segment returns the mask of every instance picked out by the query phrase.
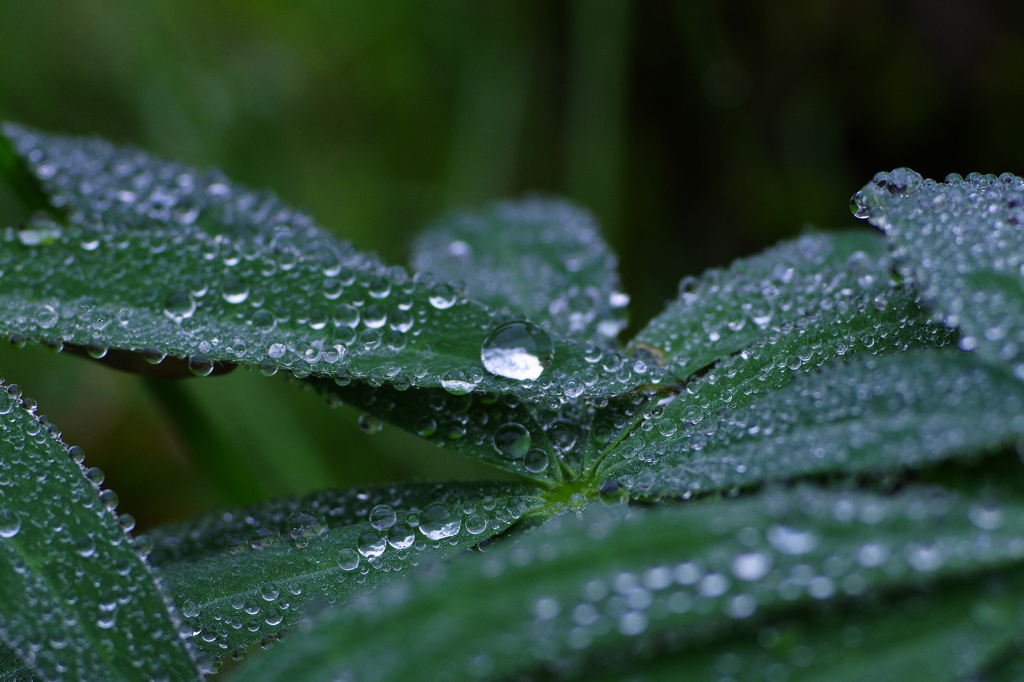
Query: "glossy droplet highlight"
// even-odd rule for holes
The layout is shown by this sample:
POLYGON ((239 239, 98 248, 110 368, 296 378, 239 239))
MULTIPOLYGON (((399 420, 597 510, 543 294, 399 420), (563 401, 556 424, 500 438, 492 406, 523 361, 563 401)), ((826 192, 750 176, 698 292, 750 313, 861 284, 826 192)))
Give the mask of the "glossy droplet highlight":
POLYGON ((485 369, 492 374, 521 381, 537 379, 552 362, 554 355, 554 347, 548 334, 537 325, 523 321, 508 323, 497 328, 484 341, 481 350, 481 359, 485 369))

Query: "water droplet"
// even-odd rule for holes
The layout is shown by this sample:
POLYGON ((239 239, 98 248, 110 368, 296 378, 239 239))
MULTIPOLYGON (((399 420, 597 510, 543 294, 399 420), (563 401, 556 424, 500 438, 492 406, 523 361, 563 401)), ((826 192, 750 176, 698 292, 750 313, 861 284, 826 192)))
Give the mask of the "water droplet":
POLYGON ((472 391, 477 386, 468 373, 460 369, 453 369, 446 373, 442 379, 441 385, 445 390, 454 395, 463 395, 472 391))
POLYGON ((190 292, 185 291, 177 291, 168 295, 164 302, 164 314, 174 321, 180 323, 193 315, 196 309, 196 303, 190 292))
POLYGON ((369 559, 373 559, 380 556, 385 551, 387 544, 386 537, 375 531, 367 531, 359 536, 357 548, 358 552, 369 559))
POLYGON ((225 301, 231 304, 239 304, 245 301, 249 295, 249 287, 240 277, 230 276, 224 280, 222 291, 222 295, 225 301))
POLYGON ((493 444, 496 450, 504 457, 508 459, 519 459, 524 457, 529 450, 532 443, 530 432, 523 426, 517 423, 511 422, 500 427, 493 436, 493 444))
POLYGON ((425 438, 432 436, 437 432, 437 423, 433 418, 424 416, 417 421, 415 428, 418 435, 425 438))
POLYGON ((399 523, 392 526, 388 531, 387 540, 390 545, 396 549, 401 550, 406 549, 414 543, 415 539, 415 534, 413 529, 405 524, 399 523))
POLYGON ((770 544, 781 553, 788 555, 800 555, 808 553, 815 549, 818 544, 818 538, 812 531, 795 529, 780 525, 772 525, 767 532, 767 538, 770 544))
POLYGON ((214 366, 214 361, 206 355, 197 354, 192 356, 188 360, 188 365, 191 372, 195 375, 201 377, 209 376, 213 372, 214 366))
POLYGON ((397 515, 394 509, 390 505, 382 504, 374 507, 369 514, 369 520, 372 527, 377 530, 385 530, 393 526, 397 520, 397 515))
POLYGON ((629 499, 629 490, 620 482, 615 480, 606 482, 599 487, 599 495, 602 502, 612 505, 617 504, 628 503, 629 499))
POLYGON ((461 528, 461 517, 457 514, 453 514, 448 507, 440 503, 435 503, 425 509, 418 529, 430 540, 440 540, 451 537, 457 534, 461 528))
POLYGON ((0 538, 12 538, 19 533, 21 526, 21 519, 17 513, 8 509, 0 510, 0 538))
POLYGON ((338 555, 338 567, 345 571, 352 571, 358 567, 360 560, 360 555, 353 549, 347 548, 340 551, 338 555))
POLYGON ((523 462, 525 469, 531 473, 539 473, 543 471, 547 468, 549 461, 547 453, 539 449, 529 450, 525 456, 523 462))
POLYGON ((277 359, 283 357, 287 349, 285 345, 281 343, 274 343, 269 346, 267 353, 270 358, 277 359))
POLYGON ((359 429, 364 433, 368 435, 373 435, 380 432, 383 427, 383 421, 379 418, 364 412, 358 419, 357 424, 359 429))
POLYGON ((200 614, 200 606, 195 600, 185 600, 182 606, 182 614, 187 618, 197 618, 200 614))
POLYGON ((36 315, 36 321, 40 328, 45 329, 51 329, 56 325, 59 319, 58 313, 49 305, 44 305, 36 315))
POLYGON ((480 513, 476 513, 468 516, 466 520, 465 527, 468 532, 472 534, 477 535, 485 531, 488 524, 488 520, 485 514, 480 513))
POLYGON ((495 375, 522 381, 537 379, 552 362, 554 355, 554 347, 548 334, 538 326, 528 322, 518 321, 508 323, 497 328, 484 341, 481 350, 481 359, 486 370, 495 375))
POLYGON ((741 580, 750 581, 756 581, 761 579, 767 574, 771 567, 772 562, 771 555, 765 552, 748 552, 736 556, 731 563, 731 568, 734 575, 741 580))
POLYGON ((435 308, 441 310, 449 308, 457 302, 458 298, 458 288, 451 284, 445 283, 434 286, 429 297, 430 304, 435 308))

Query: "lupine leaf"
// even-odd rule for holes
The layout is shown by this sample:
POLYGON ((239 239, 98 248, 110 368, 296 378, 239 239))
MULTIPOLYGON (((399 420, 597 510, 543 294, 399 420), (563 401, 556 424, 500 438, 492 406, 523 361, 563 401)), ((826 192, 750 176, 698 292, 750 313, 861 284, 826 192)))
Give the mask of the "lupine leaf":
POLYGON ((606 469, 635 456, 647 440, 663 447, 666 434, 694 429, 693 424, 723 407, 739 408, 763 393, 784 387, 796 376, 844 356, 891 353, 919 347, 940 346, 949 343, 953 335, 941 325, 929 321, 927 314, 918 307, 915 293, 891 280, 881 240, 865 232, 810 235, 778 246, 723 271, 706 272, 640 334, 633 348, 660 356, 669 371, 681 377, 703 366, 703 370, 691 375, 678 397, 662 392, 643 401, 619 399, 610 410, 596 411, 591 432, 600 427, 601 438, 592 438, 585 456, 588 470, 599 464, 606 469), (717 351, 702 354, 703 342, 717 351))
POLYGON ((111 510, 117 501, 110 491, 100 492, 93 481, 103 481, 98 470, 83 471, 56 434, 56 426, 35 414, 35 404, 21 399, 16 386, 0 387, 0 628, 2 637, 36 673, 47 679, 196 679, 199 674, 156 583, 111 510))
POLYGON ((889 273, 891 264, 885 250, 884 241, 864 230, 827 233, 811 233, 771 248, 755 256, 737 261, 727 269, 714 269, 681 281, 679 297, 641 331, 631 345, 635 350, 651 353, 680 380, 719 359, 753 345, 760 340, 816 330, 818 334, 843 335, 847 321, 863 315, 870 321, 883 320, 890 316, 871 310, 889 307, 890 302, 896 303, 900 314, 905 314, 907 293, 900 289, 889 273))
POLYGON ((433 273, 443 280, 465 282, 467 295, 495 309, 503 307, 556 333, 576 339, 604 344, 612 343, 625 324, 624 314, 629 297, 622 293, 614 257, 592 217, 583 210, 559 200, 533 198, 514 202, 501 202, 482 210, 456 214, 441 221, 418 238, 413 247, 412 266, 416 271, 433 273))
POLYGON ((721 408, 709 413, 692 404, 682 410, 668 409, 619 445, 625 453, 602 474, 605 481, 617 481, 641 498, 673 497, 752 486, 763 482, 811 475, 898 471, 959 456, 972 456, 1011 442, 1024 435, 1024 389, 1006 373, 978 362, 970 355, 951 350, 922 350, 879 357, 862 357, 797 378, 789 387, 765 395, 738 409, 721 408))
POLYGON ((985 359, 1009 367, 1018 378, 1024 379, 1024 204, 1024 179, 1008 174, 997 176, 972 173, 965 179, 953 173, 942 183, 926 180, 911 170, 903 168, 879 174, 853 197, 856 215, 881 228, 892 243, 900 269, 919 289, 924 300, 933 306, 947 325, 961 329, 961 348, 978 352, 985 359))
POLYGON ((616 395, 659 379, 654 371, 636 372, 630 363, 619 374, 580 379, 589 367, 586 345, 537 329, 535 340, 543 349, 511 344, 506 334, 498 350, 508 353, 499 363, 482 361, 485 342, 518 317, 489 310, 449 284, 409 277, 403 268, 389 266, 318 229, 307 216, 287 208, 272 196, 233 185, 217 172, 197 172, 185 166, 100 141, 47 135, 9 124, 2 129, 49 192, 52 205, 67 212, 66 223, 33 215, 22 230, 8 230, 0 236, 0 270, 4 282, 0 303, 7 312, 0 320, 0 331, 16 338, 84 349, 96 356, 125 350, 153 361, 169 356, 187 359, 190 370, 203 376, 233 362, 286 370, 295 374, 355 378, 406 386, 441 387, 459 393, 475 390, 532 397, 569 394, 616 395))
POLYGON ((734 679, 760 679, 774 676, 794 682, 860 682, 864 680, 971 680, 1021 679, 1017 677, 993 678, 999 672, 1011 673, 1006 661, 999 658, 1007 649, 1016 650, 1007 640, 1016 639, 1024 616, 1024 571, 1016 569, 971 579, 944 582, 930 589, 890 598, 869 599, 839 615, 834 608, 809 609, 771 623, 754 638, 743 634, 700 648, 693 647, 672 655, 646 660, 642 652, 631 658, 609 656, 588 680, 595 682, 627 678, 634 682, 675 682, 683 669, 692 680, 715 679, 726 673, 734 679), (993 659, 998 668, 991 673, 977 675, 978 667, 993 659))
MULTIPOLYGON (((1024 569, 1024 507, 962 499, 931 489, 912 488, 890 497, 862 493, 801 489, 769 493, 746 499, 708 501, 622 513, 594 508, 581 517, 563 516, 514 543, 495 548, 488 555, 453 562, 445 573, 434 572, 355 600, 349 608, 320 615, 303 634, 262 656, 257 667, 240 671, 246 680, 409 679, 505 679, 509 677, 588 679, 587 663, 616 651, 693 652, 697 659, 709 644, 741 637, 754 642, 766 626, 783 625, 812 605, 831 605, 834 624, 858 623, 859 602, 871 597, 893 599, 924 588, 942 590, 947 581, 971 580, 1011 569, 1017 577, 1024 569)), ((1001 614, 986 633, 997 643, 1017 632, 1020 621, 1001 614)), ((909 628, 916 619, 913 610, 904 613, 909 628)), ((872 657, 871 649, 859 649, 859 657, 872 657)))
POLYGON ((159 529, 148 536, 154 545, 149 561, 160 571, 163 584, 174 597, 195 647, 210 656, 221 656, 292 627, 310 604, 343 602, 359 592, 381 584, 422 563, 443 560, 500 533, 541 504, 537 488, 519 483, 480 483, 420 484, 324 492, 242 508, 209 513, 183 524, 159 529))

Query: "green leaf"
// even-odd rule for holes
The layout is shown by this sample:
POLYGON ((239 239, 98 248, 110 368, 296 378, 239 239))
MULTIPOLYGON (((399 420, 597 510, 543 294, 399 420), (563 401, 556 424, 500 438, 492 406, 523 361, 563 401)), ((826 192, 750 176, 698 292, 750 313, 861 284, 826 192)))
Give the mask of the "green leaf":
POLYGON ((374 387, 361 382, 339 386, 329 379, 311 378, 307 380, 332 401, 337 400, 361 409, 371 415, 446 448, 550 488, 563 480, 563 467, 559 465, 559 455, 544 429, 551 424, 541 420, 534 406, 513 396, 500 396, 475 393, 454 395, 440 389, 398 389, 391 386, 374 387))
POLYGON ((619 459, 602 473, 604 482, 617 481, 642 499, 683 496, 752 486, 763 482, 811 475, 895 471, 955 457, 970 456, 1013 442, 1024 433, 1024 388, 1001 370, 978 363, 972 356, 950 350, 925 350, 878 357, 862 357, 796 378, 789 387, 763 396, 740 409, 718 408, 713 414, 680 395, 677 409, 672 403, 619 445, 619 459))
POLYGON ((0 625, 0 636, 41 676, 48 679, 197 679, 197 669, 150 571, 136 552, 113 512, 117 497, 110 492, 96 489, 103 476, 98 470, 83 471, 75 459, 79 450, 65 448, 50 420, 36 415, 34 402, 20 399, 20 389, 13 385, 0 388, 0 625))
POLYGON ((854 214, 881 228, 894 246, 894 254, 901 271, 920 289, 923 300, 934 307, 947 325, 961 329, 961 348, 978 352, 984 359, 1010 368, 1018 378, 1024 379, 1024 200, 1024 179, 1008 174, 998 176, 973 173, 964 178, 952 173, 943 184, 927 179, 905 168, 879 174, 853 197, 854 214))
POLYGON ((896 325, 919 325, 923 319, 910 304, 913 298, 892 279, 883 239, 864 231, 809 233, 795 240, 784 242, 754 257, 738 260, 726 270, 713 269, 696 278, 689 277, 680 282, 680 295, 637 336, 631 347, 654 354, 680 380, 721 358, 761 342, 775 346, 778 338, 795 335, 843 336, 863 331, 870 337, 874 324, 890 321, 896 325), (847 330, 853 322, 859 328, 847 330))
MULTIPOLYGON (((1010 639, 1016 639, 1024 603, 1024 571, 1016 570, 946 583, 929 590, 885 599, 871 599, 838 615, 833 608, 812 609, 771 623, 754 638, 743 634, 645 662, 643 653, 629 659, 624 652, 616 652, 586 679, 597 682, 627 678, 634 682, 675 682, 684 668, 691 680, 716 679, 727 671, 731 679, 760 679, 772 674, 794 682, 859 682, 865 680, 992 680, 991 675, 977 675, 978 665, 999 657, 1010 639)), ((1022 679, 1018 676, 995 679, 1022 679)))
POLYGON ((443 280, 465 282, 467 295, 493 308, 504 308, 549 330, 571 338, 603 344, 612 343, 625 324, 624 314, 629 297, 622 293, 614 257, 590 214, 564 201, 534 198, 498 203, 479 211, 459 213, 439 222, 417 239, 413 246, 412 267, 418 272, 431 272, 443 280))
POLYGON ((533 398, 570 395, 617 395, 660 380, 657 372, 627 364, 614 376, 593 373, 594 357, 587 345, 538 330, 529 341, 543 348, 513 344, 506 334, 500 349, 508 355, 502 363, 483 364, 484 341, 518 318, 467 299, 457 287, 423 276, 411 279, 403 268, 389 266, 318 229, 307 216, 287 208, 274 197, 233 185, 217 172, 203 172, 100 141, 46 135, 8 124, 2 129, 48 190, 53 204, 69 213, 65 225, 36 217, 21 231, 8 230, 0 236, 1 307, 0 331, 16 338, 84 348, 95 357, 114 351, 131 351, 156 363, 166 356, 186 358, 193 373, 206 376, 220 365, 249 364, 271 372, 282 368, 298 376, 317 375, 407 386, 442 387, 458 394, 474 390, 533 398))
POLYGON ((195 648, 211 656, 222 656, 293 626, 306 609, 318 603, 335 604, 405 573, 419 564, 443 560, 499 534, 543 504, 536 487, 521 484, 476 482, 472 483, 420 484, 326 492, 205 514, 186 523, 155 530, 149 537, 154 546, 149 558, 181 612, 195 648))
MULTIPOLYGON (((445 573, 415 574, 415 580, 358 598, 349 608, 319 615, 304 633, 261 657, 258 666, 239 671, 246 680, 318 679, 505 679, 509 677, 587 679, 587 662, 600 661, 610 652, 690 653, 699 659, 701 650, 715 642, 741 638, 752 643, 774 623, 783 625, 815 604, 831 605, 834 624, 856 623, 865 598, 894 599, 923 588, 935 589, 936 599, 953 583, 1012 568, 1016 581, 1024 570, 1024 509, 1018 505, 957 498, 932 489, 909 488, 891 497, 813 489, 777 491, 746 499, 702 502, 621 513, 594 507, 580 518, 565 515, 511 544, 501 545, 485 555, 453 561, 445 573)), ((996 643, 1017 632, 1019 619, 1000 616, 986 632, 996 643)), ((912 628, 917 616, 907 610, 903 624, 912 628)), ((874 652, 862 647, 857 658, 870 658, 874 652)))
POLYGON ((611 468, 635 457, 649 440, 654 449, 665 447, 667 438, 692 433, 698 421, 707 429, 718 422, 704 418, 724 407, 739 408, 765 392, 787 386, 798 374, 816 369, 839 357, 897 352, 913 348, 945 345, 951 341, 951 332, 932 322, 917 304, 915 293, 891 280, 882 240, 868 232, 808 235, 780 245, 724 271, 711 271, 683 286, 686 291, 641 333, 633 348, 660 356, 674 375, 690 377, 680 397, 653 394, 644 402, 633 399, 616 400, 611 409, 594 412, 590 433, 602 435, 591 441, 586 457, 589 467, 611 468), (715 350, 704 352, 700 342, 715 350))

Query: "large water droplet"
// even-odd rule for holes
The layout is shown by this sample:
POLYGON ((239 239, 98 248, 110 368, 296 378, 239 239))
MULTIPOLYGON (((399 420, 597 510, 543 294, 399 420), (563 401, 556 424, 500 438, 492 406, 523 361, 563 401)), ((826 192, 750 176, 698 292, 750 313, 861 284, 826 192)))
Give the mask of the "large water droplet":
POLYGON ((496 450, 504 457, 510 459, 519 459, 524 457, 529 450, 532 443, 530 432, 523 426, 517 423, 511 422, 500 427, 495 433, 493 439, 493 444, 496 450))
POLYGON ((492 374, 517 380, 536 380, 550 364, 554 355, 554 348, 550 338, 544 330, 531 322, 517 321, 500 326, 491 333, 484 342, 481 349, 481 360, 486 370, 492 374))

